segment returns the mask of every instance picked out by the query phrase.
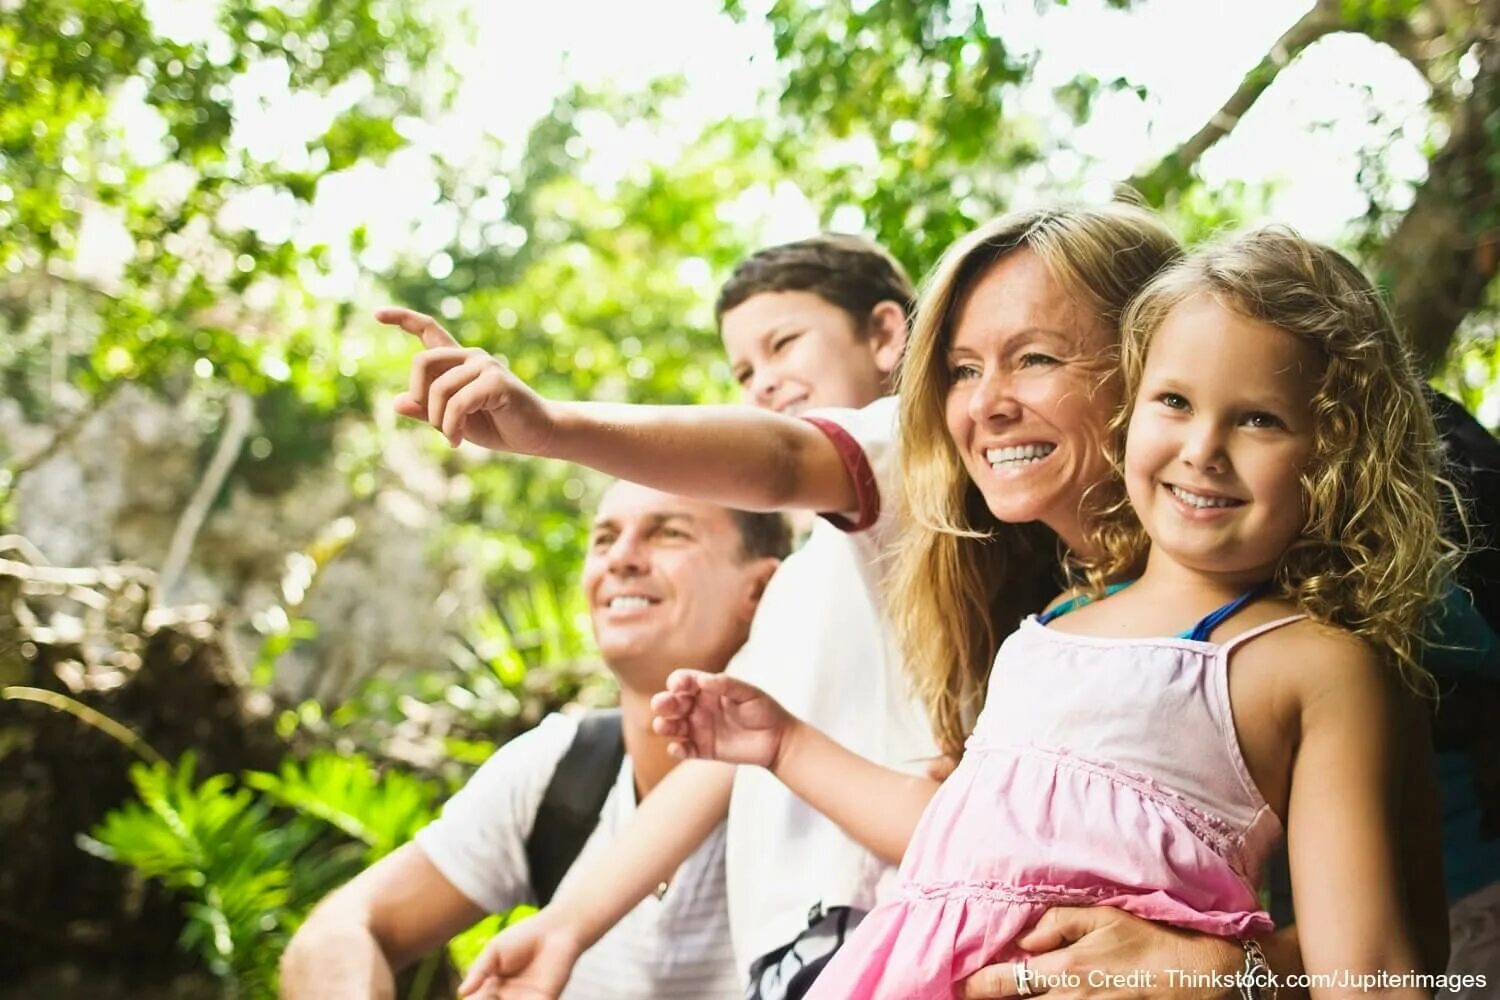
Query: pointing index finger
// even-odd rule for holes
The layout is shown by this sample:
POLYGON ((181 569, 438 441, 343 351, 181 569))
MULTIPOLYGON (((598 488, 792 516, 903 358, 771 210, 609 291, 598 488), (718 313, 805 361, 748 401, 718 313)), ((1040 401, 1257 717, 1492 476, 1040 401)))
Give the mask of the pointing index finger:
POLYGON ((375 311, 375 318, 382 324, 398 326, 403 330, 418 337, 427 349, 460 346, 454 337, 431 317, 411 309, 400 307, 385 307, 375 311))

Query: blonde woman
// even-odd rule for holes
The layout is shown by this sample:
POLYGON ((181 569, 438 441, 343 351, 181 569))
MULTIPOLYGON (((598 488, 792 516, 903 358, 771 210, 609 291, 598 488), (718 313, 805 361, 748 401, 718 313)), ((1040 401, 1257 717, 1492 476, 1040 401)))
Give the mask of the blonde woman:
POLYGON ((1255 894, 1263 861, 1286 829, 1308 967, 1393 996, 1424 996, 1414 982, 1381 977, 1439 965, 1446 943, 1439 922, 1420 920, 1422 948, 1397 891, 1406 876, 1423 916, 1442 912, 1433 847, 1397 844, 1395 810, 1417 809, 1419 827, 1435 827, 1430 800, 1395 749, 1406 724, 1395 678, 1425 688, 1415 637, 1445 567, 1435 484, 1439 464, 1432 420, 1385 310, 1365 278, 1333 251, 1272 231, 1199 253, 1155 280, 1131 311, 1121 380, 1108 295, 1131 251, 1125 209, 1009 219, 953 250, 926 292, 902 378, 904 468, 909 514, 921 528, 897 565, 897 612, 939 732, 955 746, 985 685, 983 659, 1006 619, 994 610, 1037 543, 1016 531, 986 531, 994 523, 1041 522, 1068 546, 1092 585, 1027 622, 1001 648, 964 761, 940 791, 854 758, 742 681, 679 671, 655 702, 660 731, 679 740, 684 754, 763 766, 858 837, 887 849, 909 840, 900 892, 868 917, 810 994, 831 997, 948 997, 987 963, 1012 960, 1016 994, 1110 985, 1035 978, 1021 936, 1051 905, 1114 906, 1149 920, 1245 942, 1271 930, 1255 894), (1104 426, 1124 388, 1126 505, 1104 458, 1104 426))

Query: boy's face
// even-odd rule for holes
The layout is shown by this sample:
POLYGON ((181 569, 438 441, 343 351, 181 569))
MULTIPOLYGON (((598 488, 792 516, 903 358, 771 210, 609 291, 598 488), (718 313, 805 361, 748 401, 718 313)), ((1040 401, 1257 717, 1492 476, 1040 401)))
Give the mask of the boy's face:
MULTIPOLYGON (((904 316, 898 324, 891 318, 889 336, 880 329, 863 332, 850 314, 811 291, 781 291, 756 294, 722 315, 721 332, 734 376, 742 387, 745 403, 791 415, 816 407, 861 408, 889 392, 889 377, 904 345, 904 316)), ((883 309, 900 312, 892 302, 877 308, 877 325, 883 309)))

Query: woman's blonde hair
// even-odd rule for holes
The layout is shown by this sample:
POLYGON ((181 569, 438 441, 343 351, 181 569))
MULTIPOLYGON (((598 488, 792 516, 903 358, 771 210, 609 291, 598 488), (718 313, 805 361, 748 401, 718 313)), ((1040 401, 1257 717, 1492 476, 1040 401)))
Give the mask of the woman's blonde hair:
MULTIPOLYGON (((1134 397, 1153 335, 1173 309, 1190 298, 1208 294, 1228 309, 1290 333, 1316 349, 1325 363, 1310 405, 1314 423, 1314 452, 1301 476, 1306 514, 1304 529, 1279 562, 1275 576, 1279 590, 1311 618, 1344 627, 1387 653, 1413 690, 1432 692, 1431 676, 1421 667, 1423 620, 1456 558, 1457 547, 1444 538, 1438 492, 1442 465, 1438 434, 1410 355, 1380 294, 1356 266, 1335 250, 1307 240, 1285 227, 1268 227, 1201 248, 1161 273, 1132 304, 1123 321, 1122 362, 1127 400, 1134 397)), ((1094 558, 1088 574, 1095 586, 1127 574, 1143 562, 1149 542, 1128 503, 1121 500, 1089 525, 1094 558)), ((1120 470, 1130 411, 1127 404, 1111 426, 1110 456, 1120 470)))
POLYGON ((1116 330, 1127 305, 1152 276, 1181 252, 1176 239, 1154 213, 1122 202, 1093 207, 1058 207, 1007 214, 955 243, 922 285, 912 332, 898 376, 901 416, 900 447, 905 525, 890 572, 891 613, 915 690, 923 700, 944 752, 958 752, 977 712, 1000 640, 1025 613, 1039 609, 1057 590, 1053 571, 1059 553, 1056 536, 1039 524, 1007 525, 996 520, 971 480, 946 426, 945 407, 952 381, 948 360, 955 318, 975 285, 1005 256, 1023 250, 1035 254, 1056 281, 1112 330, 1116 330))

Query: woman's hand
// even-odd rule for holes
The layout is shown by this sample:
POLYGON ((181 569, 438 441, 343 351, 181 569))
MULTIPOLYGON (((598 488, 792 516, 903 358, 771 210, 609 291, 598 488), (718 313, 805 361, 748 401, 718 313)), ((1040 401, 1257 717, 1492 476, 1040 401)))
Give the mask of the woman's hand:
MULTIPOLYGON (((1231 980, 1222 979, 1244 968, 1244 952, 1235 941, 1185 931, 1139 918, 1124 911, 1105 907, 1059 907, 1048 910, 1033 928, 1016 940, 1017 946, 1033 954, 1026 966, 1040 982, 1032 994, 1055 1000, 1231 1000, 1241 995, 1231 980), (1220 985, 1199 986, 1191 981, 1173 977, 1172 973, 1221 974, 1220 985), (1077 987, 1049 984, 1076 981, 1077 987)), ((1012 963, 1005 962, 982 969, 963 982, 960 995, 967 1000, 1018 997, 1012 963)))

